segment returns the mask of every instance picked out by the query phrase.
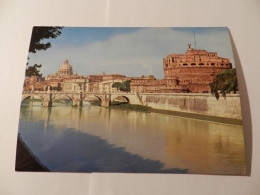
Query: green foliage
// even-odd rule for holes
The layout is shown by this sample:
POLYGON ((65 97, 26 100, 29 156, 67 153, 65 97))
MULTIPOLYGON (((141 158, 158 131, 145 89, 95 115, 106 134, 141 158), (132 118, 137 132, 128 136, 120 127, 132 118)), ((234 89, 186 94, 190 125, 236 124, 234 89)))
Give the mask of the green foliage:
MULTIPOLYGON (((50 42, 43 43, 42 41, 45 39, 49 39, 51 38, 53 39, 58 37, 61 33, 62 27, 34 27, 32 32, 31 41, 29 49, 30 54, 31 53, 36 53, 36 51, 43 50, 45 50, 51 47, 52 46, 50 42)), ((38 69, 39 68, 43 65, 39 65, 35 64, 34 66, 27 66, 25 75, 29 77, 32 76, 42 76, 42 75, 38 69)), ((29 64, 28 62, 27 65, 29 64)))
POLYGON ((112 84, 112 88, 117 88, 117 91, 122 85, 122 83, 120 82, 116 82, 112 84))
POLYGON ((41 77, 42 75, 38 69, 39 68, 43 65, 40 64, 40 65, 35 64, 35 65, 27 67, 25 74, 27 77, 36 76, 37 76, 41 77))
POLYGON ((225 71, 225 72, 217 74, 213 82, 213 83, 210 84, 211 89, 211 93, 214 94, 217 99, 219 99, 220 95, 220 91, 223 95, 224 98, 228 92, 229 94, 232 90, 235 94, 238 90, 238 84, 237 80, 236 69, 229 69, 225 71))
POLYGON ((130 92, 130 82, 132 81, 129 80, 127 80, 123 82, 122 85, 121 89, 119 90, 126 92, 130 92))
POLYGON ((61 31, 62 27, 34 27, 32 32, 31 41, 29 49, 30 54, 31 53, 36 53, 36 51, 43 50, 45 50, 51 47, 52 46, 50 42, 43 43, 42 40, 51 38, 53 39, 58 37, 61 33, 61 31))
POLYGON ((149 112, 149 108, 145 106, 132 104, 128 104, 122 103, 124 104, 120 103, 122 104, 112 104, 109 108, 119 109, 128 110, 140 111, 145 112, 149 112))
POLYGON ((132 81, 129 80, 127 80, 125 81, 121 83, 122 82, 116 82, 112 84, 112 88, 116 88, 120 90, 121 91, 126 92, 130 92, 130 82, 132 81))

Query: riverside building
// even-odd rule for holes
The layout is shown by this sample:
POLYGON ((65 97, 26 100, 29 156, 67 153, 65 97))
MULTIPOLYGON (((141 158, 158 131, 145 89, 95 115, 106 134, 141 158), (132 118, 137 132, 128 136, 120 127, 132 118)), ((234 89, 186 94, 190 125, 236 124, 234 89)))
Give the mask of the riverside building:
POLYGON ((25 81, 24 90, 40 90, 45 91, 48 87, 52 90, 63 91, 82 91, 86 92, 109 93, 118 92, 116 88, 112 88, 113 83, 118 82, 122 82, 127 80, 131 81, 130 86, 131 92, 148 93, 210 93, 210 88, 209 84, 213 82, 216 75, 217 74, 233 67, 228 58, 219 57, 216 52, 208 52, 205 50, 200 50, 191 48, 191 44, 188 44, 188 48, 185 54, 170 54, 163 59, 164 79, 158 80, 152 75, 148 76, 134 77, 126 77, 125 75, 117 74, 112 74, 106 75, 104 72, 99 75, 89 75, 86 77, 73 72, 72 66, 68 63, 68 59, 62 64, 57 72, 46 77, 45 80, 36 77, 26 78, 25 81))

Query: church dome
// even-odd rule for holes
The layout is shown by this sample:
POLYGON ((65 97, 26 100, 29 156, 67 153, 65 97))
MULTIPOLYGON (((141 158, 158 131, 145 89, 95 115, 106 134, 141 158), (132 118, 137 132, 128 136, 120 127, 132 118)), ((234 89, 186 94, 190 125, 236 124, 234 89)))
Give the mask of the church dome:
POLYGON ((67 59, 60 67, 58 71, 59 75, 72 75, 73 73, 71 65, 67 62, 69 61, 67 59))

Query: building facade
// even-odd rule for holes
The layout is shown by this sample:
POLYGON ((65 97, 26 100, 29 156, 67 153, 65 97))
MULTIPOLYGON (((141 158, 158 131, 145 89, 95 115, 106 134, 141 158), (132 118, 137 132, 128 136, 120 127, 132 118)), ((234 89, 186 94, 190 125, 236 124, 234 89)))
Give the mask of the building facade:
POLYGON ((228 58, 223 58, 218 56, 216 52, 208 52, 205 50, 199 50, 191 48, 191 44, 188 44, 188 48, 185 54, 171 54, 163 59, 164 79, 160 80, 157 80, 153 77, 143 77, 136 79, 131 80, 131 89, 138 92, 142 92, 169 93, 185 93, 189 92, 196 93, 210 93, 210 85, 214 80, 216 74, 221 73, 228 69, 232 69, 232 65, 228 58))
POLYGON ((131 92, 148 93, 185 93, 189 92, 196 93, 210 93, 210 88, 209 84, 213 82, 216 74, 220 73, 233 67, 228 58, 219 57, 216 52, 208 52, 205 50, 199 50, 191 48, 191 43, 189 46, 185 54, 171 54, 163 59, 164 79, 158 80, 152 75, 139 77, 126 77, 125 75, 117 74, 108 74, 103 73, 99 75, 89 75, 86 77, 73 72, 72 67, 67 60, 60 66, 58 71, 48 76, 44 79, 33 77, 25 79, 24 90, 28 91, 31 90, 35 90, 46 91, 47 89, 67 92, 78 91, 94 93, 111 93, 118 92, 118 89, 112 87, 113 83, 118 82, 123 82, 130 79, 130 86, 131 92))
POLYGON ((112 93, 117 92, 117 89, 112 87, 113 83, 118 82, 122 82, 126 80, 126 76, 118 74, 110 74, 108 75, 103 72, 102 74, 98 75, 88 75, 87 77, 83 77, 83 76, 73 72, 72 66, 69 63, 67 59, 59 68, 58 71, 48 76, 44 79, 34 76, 29 78, 25 78, 24 85, 24 91, 29 91, 33 90, 42 91, 46 91, 49 89, 53 91, 74 92, 81 92, 104 93, 112 93))
POLYGON ((179 85, 184 88, 188 88, 190 92, 197 93, 206 92, 210 92, 209 84, 213 82, 216 75, 217 74, 222 72, 233 67, 228 58, 223 58, 218 56, 216 52, 208 52, 205 50, 199 50, 191 48, 191 44, 188 44, 189 47, 185 54, 172 54, 163 59, 164 77, 165 80, 173 79, 177 79, 179 85))

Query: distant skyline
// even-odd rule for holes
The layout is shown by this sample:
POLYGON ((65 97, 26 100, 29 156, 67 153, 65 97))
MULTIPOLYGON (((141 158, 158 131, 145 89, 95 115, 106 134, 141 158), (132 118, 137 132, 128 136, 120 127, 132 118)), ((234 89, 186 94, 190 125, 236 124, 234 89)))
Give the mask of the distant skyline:
POLYGON ((101 27, 64 27, 60 36, 55 39, 44 40, 43 42, 50 41, 53 47, 44 51, 39 51, 35 54, 29 53, 29 65, 42 64, 41 73, 46 76, 58 71, 59 67, 67 59, 73 68, 73 72, 86 76, 92 74, 102 74, 103 71, 107 74, 123 74, 127 76, 132 76, 153 75, 160 80, 164 77, 163 68, 163 58, 170 54, 184 54, 188 48, 187 44, 192 44, 191 48, 195 48, 194 41, 194 33, 195 31, 196 49, 203 49, 209 52, 217 52, 220 57, 229 58, 234 67, 235 66, 231 44, 228 29, 224 27, 202 28, 123 28, 101 27))

